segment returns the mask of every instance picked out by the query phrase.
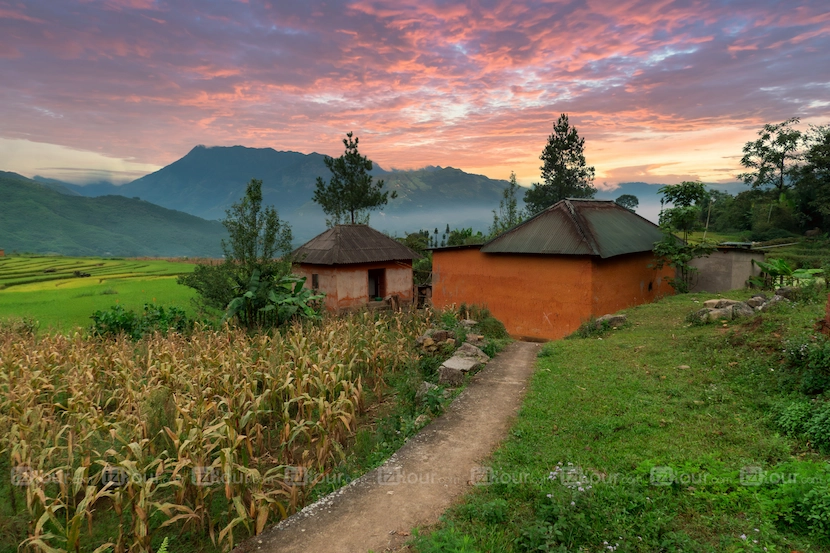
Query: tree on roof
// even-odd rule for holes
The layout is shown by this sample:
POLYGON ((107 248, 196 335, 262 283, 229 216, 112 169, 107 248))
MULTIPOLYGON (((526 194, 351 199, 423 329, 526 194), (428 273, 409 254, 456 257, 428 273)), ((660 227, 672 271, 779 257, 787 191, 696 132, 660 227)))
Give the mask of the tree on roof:
POLYGON ((566 198, 593 198, 597 190, 592 185, 595 173, 594 167, 587 165, 584 154, 584 138, 580 138, 575 127, 570 126, 567 114, 563 113, 553 127, 553 131, 540 157, 543 162, 541 167, 543 183, 533 183, 533 187, 526 191, 524 198, 529 214, 535 214, 566 198))
MULTIPOLYGON (((347 222, 368 224, 369 212, 387 204, 389 192, 383 191, 384 180, 373 182, 373 178, 369 173, 373 167, 372 161, 358 153, 358 140, 350 131, 343 140, 345 147, 345 153, 337 158, 325 157, 324 162, 333 175, 327 184, 321 177, 317 178, 313 200, 320 205, 327 216, 326 225, 331 226, 347 222)), ((393 190, 391 197, 396 199, 397 195, 393 190)))

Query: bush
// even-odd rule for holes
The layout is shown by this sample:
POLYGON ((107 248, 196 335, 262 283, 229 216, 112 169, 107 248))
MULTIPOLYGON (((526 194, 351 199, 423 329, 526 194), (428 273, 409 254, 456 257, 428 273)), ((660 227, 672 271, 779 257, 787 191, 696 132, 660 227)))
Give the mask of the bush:
POLYGON ((166 308, 152 304, 145 304, 141 313, 137 313, 131 310, 125 310, 121 305, 116 305, 105 311, 101 310, 94 312, 91 317, 93 321, 91 331, 94 335, 112 337, 124 334, 134 340, 140 339, 143 335, 155 332, 166 334, 171 331, 182 333, 188 332, 193 329, 194 323, 182 309, 173 306, 166 308))
POLYGON ((812 406, 809 401, 801 400, 786 404, 776 418, 775 421, 778 427, 787 434, 793 436, 799 436, 805 431, 806 425, 810 419, 812 414, 812 406))

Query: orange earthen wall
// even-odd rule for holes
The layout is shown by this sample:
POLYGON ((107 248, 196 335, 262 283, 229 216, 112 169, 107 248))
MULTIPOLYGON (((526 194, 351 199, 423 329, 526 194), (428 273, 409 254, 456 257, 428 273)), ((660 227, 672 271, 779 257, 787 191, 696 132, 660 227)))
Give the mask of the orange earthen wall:
POLYGON ((668 268, 658 272, 648 266, 653 263, 652 253, 634 254, 604 260, 581 256, 543 256, 500 254, 485 254, 476 249, 433 251, 433 304, 439 308, 463 303, 487 306, 496 318, 502 321, 511 335, 515 337, 558 339, 570 334, 593 315, 599 316, 631 306, 649 302, 660 296, 673 293, 665 279, 674 273, 668 268), (647 289, 652 282, 652 291, 647 289))
POLYGON ((645 252, 620 256, 607 259, 596 259, 593 263, 593 314, 598 317, 606 314, 610 314, 631 306, 649 303, 660 297, 673 294, 673 290, 666 279, 674 276, 674 269, 666 267, 659 271, 648 266, 655 263, 653 253, 645 252), (652 289, 648 290, 651 283, 652 289))
POLYGON ((564 337, 578 328, 582 321, 590 317, 592 301, 591 262, 587 257, 565 256, 539 256, 500 254, 484 254, 475 248, 433 252, 433 303, 437 308, 460 303, 484 305, 504 324, 511 335, 518 337, 553 339, 564 337))
POLYGON ((312 283, 311 275, 317 272, 319 281, 319 291, 326 293, 325 306, 333 311, 359 307, 368 304, 368 269, 386 269, 385 278, 385 297, 396 294, 402 303, 410 303, 413 298, 413 281, 411 264, 400 262, 385 262, 338 266, 333 266, 302 264, 295 265, 293 269, 294 274, 307 277, 305 287, 310 288, 312 283))

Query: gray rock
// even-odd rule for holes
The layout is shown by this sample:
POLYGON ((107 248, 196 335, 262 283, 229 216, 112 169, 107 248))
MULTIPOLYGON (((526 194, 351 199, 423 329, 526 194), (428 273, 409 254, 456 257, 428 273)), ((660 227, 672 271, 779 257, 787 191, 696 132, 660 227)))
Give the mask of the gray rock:
POLYGON ((781 296, 786 299, 790 300, 794 299, 797 293, 797 289, 793 287, 786 286, 776 289, 776 296, 781 296))
POLYGON ((445 361, 441 366, 441 368, 449 368, 454 370, 458 370, 465 373, 471 371, 479 369, 483 364, 481 361, 473 358, 460 356, 453 356, 445 361))
POLYGON ((764 298, 762 298, 757 296, 749 299, 744 303, 753 309, 762 306, 765 302, 764 298))
POLYGON ((486 363, 491 358, 480 349, 474 345, 469 343, 463 343, 455 353, 454 356, 468 357, 477 360, 482 363, 486 363))
POLYGON ((602 328, 606 323, 610 327, 617 327, 623 325, 627 320, 627 316, 623 314, 607 314, 609 315, 604 315, 596 319, 595 323, 595 327, 598 329, 602 328))
POLYGON ((415 400, 416 398, 416 403, 421 404, 431 390, 436 390, 439 388, 434 384, 424 381, 420 386, 416 393, 415 400))
POLYGON ((733 319, 738 318, 745 317, 749 317, 754 315, 754 310, 748 303, 740 302, 732 306, 732 311, 733 319))
POLYGON ((704 307, 712 309, 720 309, 730 307, 740 302, 736 300, 724 299, 714 299, 712 300, 708 300, 703 303, 704 307))
POLYGON ((462 326, 470 328, 478 324, 478 321, 477 321, 470 319, 465 319, 460 322, 462 326))
POLYGON ((443 385, 452 386, 459 386, 463 384, 464 372, 456 369, 443 366, 441 365, 439 375, 439 383, 443 385))
POLYGON ((690 314, 687 318, 688 322, 708 322, 709 318, 710 309, 704 308, 690 314))
POLYGON ((732 320, 733 317, 732 306, 721 308, 711 309, 709 313, 709 320, 715 322, 723 320, 732 320))
POLYGON ((439 329, 435 329, 431 334, 431 338, 436 342, 443 342, 450 338, 451 334, 447 330, 439 329))
POLYGON ((789 301, 783 296, 775 295, 766 303, 761 307, 761 311, 766 311, 774 305, 783 301, 789 301))

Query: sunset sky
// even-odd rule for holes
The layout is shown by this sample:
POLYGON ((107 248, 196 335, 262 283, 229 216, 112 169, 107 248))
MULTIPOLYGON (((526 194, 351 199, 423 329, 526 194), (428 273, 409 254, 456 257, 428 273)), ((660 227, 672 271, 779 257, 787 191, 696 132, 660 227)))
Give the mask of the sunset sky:
POLYGON ((830 123, 830 3, 826 0, 801 1, 761 0, 681 1, 638 0, 445 2, 432 0, 283 1, 181 0, 0 0, 0 169, 50 176, 77 182, 106 179, 125 182, 177 160, 196 145, 240 145, 340 155, 345 131, 359 135, 361 151, 386 169, 441 165, 505 179, 513 169, 524 185, 539 178, 540 153, 559 113, 566 112, 586 142, 587 162, 597 168, 597 185, 634 181, 672 183, 690 179, 718 182, 736 181, 742 145, 764 124, 801 116, 801 126, 830 123))

